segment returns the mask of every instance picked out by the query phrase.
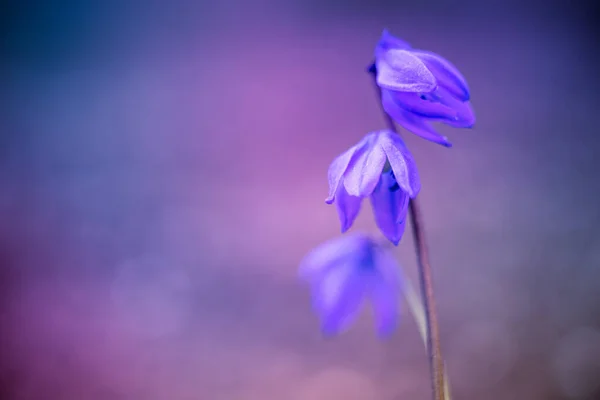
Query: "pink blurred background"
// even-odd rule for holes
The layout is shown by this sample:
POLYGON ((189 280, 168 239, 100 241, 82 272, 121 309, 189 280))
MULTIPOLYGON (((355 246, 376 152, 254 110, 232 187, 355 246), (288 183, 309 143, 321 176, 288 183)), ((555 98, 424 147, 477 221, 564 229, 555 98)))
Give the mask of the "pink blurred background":
MULTIPOLYGON (((443 345, 455 399, 600 399, 600 211, 598 207, 600 148, 595 117, 599 107, 595 11, 585 3, 520 1, 230 0, 199 2, 109 2, 93 5, 81 1, 13 2, 2 15, 0 192, 0 398, 26 400, 215 400, 428 399, 429 389, 426 357, 415 324, 404 306, 402 326, 390 341, 377 340, 367 311, 351 331, 331 341, 321 338, 306 289, 296 278, 296 267, 307 250, 340 233, 334 206, 326 206, 326 170, 332 158, 383 122, 366 68, 383 27, 419 47, 440 53, 457 65, 469 80, 478 121, 473 132, 441 128, 455 146, 449 150, 405 134, 419 165, 424 187, 421 193, 435 276, 443 345)), ((414 282, 416 273, 412 238, 407 234, 396 252, 414 282)), ((369 206, 364 208, 354 229, 376 233, 369 206)))

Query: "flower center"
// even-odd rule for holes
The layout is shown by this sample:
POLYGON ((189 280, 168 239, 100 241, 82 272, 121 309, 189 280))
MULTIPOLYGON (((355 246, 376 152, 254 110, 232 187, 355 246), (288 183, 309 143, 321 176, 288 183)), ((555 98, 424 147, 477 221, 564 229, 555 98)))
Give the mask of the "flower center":
POLYGON ((360 251, 359 260, 360 270, 365 273, 371 273, 376 270, 375 263, 375 256, 376 244, 370 239, 364 245, 360 251))
POLYGON ((400 187, 396 180, 395 176, 392 170, 391 170, 387 172, 389 175, 390 179, 387 179, 388 186, 388 190, 391 192, 395 192, 401 189, 400 188, 400 187))

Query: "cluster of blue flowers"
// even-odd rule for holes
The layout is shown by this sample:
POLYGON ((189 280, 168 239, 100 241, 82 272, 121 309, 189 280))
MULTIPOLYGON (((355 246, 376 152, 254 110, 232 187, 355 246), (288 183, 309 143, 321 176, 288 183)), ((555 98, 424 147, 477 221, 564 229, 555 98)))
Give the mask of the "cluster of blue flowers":
MULTIPOLYGON (((347 234, 323 244, 312 251, 300 265, 300 274, 312 287, 314 307, 321 320, 322 330, 328 334, 338 333, 349 325, 357 314, 362 300, 366 296, 371 300, 379 333, 385 335, 393 332, 398 320, 398 307, 401 284, 398 265, 391 252, 366 234, 347 234)), ((413 49, 410 45, 384 31, 375 49, 375 62, 372 67, 380 90, 383 109, 394 121, 407 130, 427 140, 450 147, 448 139, 435 131, 430 122, 441 122, 454 127, 469 128, 475 124, 475 116, 469 101, 470 95, 466 80, 455 67, 439 55, 426 51, 413 49)), ((358 143, 334 159, 328 170, 329 189, 328 204, 335 203, 343 234, 351 227, 359 212, 364 197, 370 199, 376 224, 384 236, 396 246, 404 233, 409 201, 417 196, 421 186, 415 160, 399 135, 391 130, 382 130, 369 133, 358 143)))

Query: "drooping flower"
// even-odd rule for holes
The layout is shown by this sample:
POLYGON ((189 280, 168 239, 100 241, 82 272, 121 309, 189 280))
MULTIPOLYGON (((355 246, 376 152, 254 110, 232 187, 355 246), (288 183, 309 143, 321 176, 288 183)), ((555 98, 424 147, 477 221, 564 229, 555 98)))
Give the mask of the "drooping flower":
POLYGON ((377 82, 382 92, 382 104, 385 111, 399 124, 409 131, 431 141, 448 147, 452 146, 446 137, 442 136, 431 126, 431 122, 438 121, 457 128, 471 128, 475 122, 475 115, 470 104, 470 91, 466 80, 456 67, 442 57, 432 52, 414 49, 407 43, 393 36, 385 29, 375 50, 377 82))
POLYGON ((420 182, 415 162, 413 157, 399 135, 389 130, 384 130, 369 133, 357 144, 336 158, 329 167, 328 175, 329 185, 329 197, 325 200, 329 205, 335 201, 340 221, 342 234, 351 227, 359 212, 363 198, 370 198, 377 226, 390 241, 397 245, 401 239, 404 229, 409 200, 417 195, 420 189, 420 182))
POLYGON ((399 268, 395 259, 387 248, 377 244, 370 236, 359 233, 344 235, 324 243, 310 252, 300 264, 299 276, 311 285, 313 306, 320 319, 322 331, 326 334, 337 334, 349 327, 359 313, 362 302, 367 298, 372 304, 378 333, 382 336, 392 333, 398 322, 401 279, 399 268))

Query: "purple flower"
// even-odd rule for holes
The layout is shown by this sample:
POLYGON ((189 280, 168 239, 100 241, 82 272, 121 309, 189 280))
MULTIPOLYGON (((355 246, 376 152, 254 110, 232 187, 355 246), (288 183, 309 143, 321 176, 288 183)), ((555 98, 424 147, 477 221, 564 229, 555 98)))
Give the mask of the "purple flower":
POLYGON ((427 51, 412 49, 409 44, 394 37, 385 30, 375 50, 377 78, 377 84, 381 87, 383 108, 395 121, 406 129, 426 139, 448 147, 452 146, 447 138, 437 133, 429 122, 438 121, 458 128, 471 128, 475 122, 475 116, 469 101, 470 93, 466 80, 452 64, 437 54, 427 51))
POLYGON ((311 285, 314 309, 320 318, 322 331, 326 334, 336 334, 346 329, 356 318, 363 300, 367 298, 372 304, 378 332, 381 336, 390 334, 397 326, 399 310, 399 297, 401 289, 401 275, 396 261, 388 249, 376 244, 369 236, 354 233, 346 235, 326 242, 309 253, 302 262, 299 269, 300 277, 311 285))
POLYGON ((414 159, 398 134, 388 130, 368 133, 360 142, 336 158, 330 166, 328 171, 329 193, 326 203, 330 204, 335 201, 343 233, 349 229, 358 215, 363 198, 370 197, 377 226, 390 241, 397 245, 402 237, 404 230, 409 198, 414 198, 420 190, 420 181, 414 159))

